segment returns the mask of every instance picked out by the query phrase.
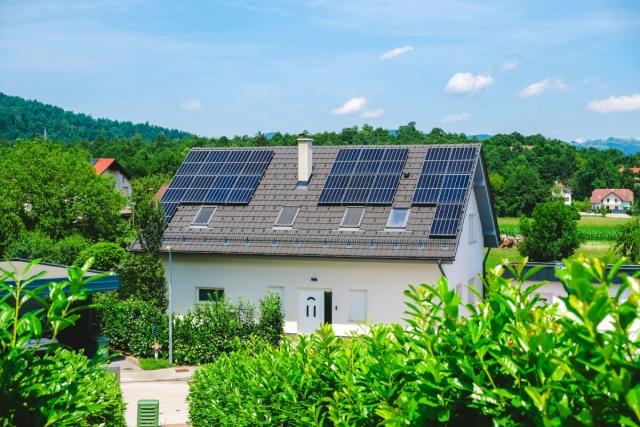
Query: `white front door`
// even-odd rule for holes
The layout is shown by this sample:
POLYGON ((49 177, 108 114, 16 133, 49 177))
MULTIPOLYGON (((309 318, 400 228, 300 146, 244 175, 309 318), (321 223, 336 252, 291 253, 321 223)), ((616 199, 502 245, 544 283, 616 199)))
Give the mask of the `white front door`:
POLYGON ((312 290, 299 290, 299 305, 298 328, 298 332, 310 333, 319 328, 324 321, 324 291, 312 290))

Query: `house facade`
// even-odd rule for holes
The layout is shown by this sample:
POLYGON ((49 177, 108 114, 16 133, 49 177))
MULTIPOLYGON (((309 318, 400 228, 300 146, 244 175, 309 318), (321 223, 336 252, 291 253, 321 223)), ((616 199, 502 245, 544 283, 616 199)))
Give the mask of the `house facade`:
POLYGON ((621 213, 631 208, 634 200, 634 195, 632 191, 628 189, 594 189, 590 198, 590 202, 593 210, 600 210, 602 206, 613 212, 619 212, 621 213))
POLYGON ((127 197, 131 197, 131 189, 130 176, 124 168, 113 158, 92 158, 91 161, 97 174, 100 175, 108 174, 114 178, 116 187, 121 193, 127 197))
POLYGON ((162 196, 167 222, 164 238, 163 257, 171 283, 173 311, 182 313, 197 304, 220 298, 236 301, 243 297, 255 303, 270 293, 278 293, 283 303, 286 333, 311 332, 323 323, 330 323, 338 335, 345 335, 361 327, 364 322, 401 323, 406 306, 404 292, 410 284, 433 283, 444 274, 465 302, 472 302, 475 297, 469 286, 481 293, 485 248, 498 246, 499 234, 481 148, 479 144, 421 146, 313 147, 313 141, 307 137, 299 139, 298 146, 249 149, 193 149, 162 196))
POLYGON ((572 205, 572 192, 571 188, 560 182, 556 181, 552 189, 552 197, 557 200, 561 200, 566 205, 572 205))

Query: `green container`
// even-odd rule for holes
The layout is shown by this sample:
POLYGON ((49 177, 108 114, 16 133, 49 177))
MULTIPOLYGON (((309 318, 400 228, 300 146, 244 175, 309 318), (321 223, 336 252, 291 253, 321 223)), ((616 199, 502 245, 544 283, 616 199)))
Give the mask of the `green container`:
POLYGON ((138 400, 137 411, 137 427, 158 427, 159 419, 159 400, 138 400))

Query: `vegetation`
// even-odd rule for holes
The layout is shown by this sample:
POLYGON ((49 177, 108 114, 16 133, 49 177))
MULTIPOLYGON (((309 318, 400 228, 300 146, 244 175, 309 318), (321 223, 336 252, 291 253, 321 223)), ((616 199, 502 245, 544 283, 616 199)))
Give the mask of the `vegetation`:
MULTIPOLYGON (((627 218, 622 218, 595 216, 581 216, 577 224, 578 235, 581 241, 606 241, 613 242, 617 239, 621 226, 625 224, 630 220, 627 218)), ((500 217, 498 220, 500 233, 510 235, 522 235, 519 224, 519 218, 509 217, 500 217)))
POLYGON ((69 268, 67 281, 39 285, 32 289, 28 286, 43 276, 45 272, 30 276, 30 270, 34 264, 30 264, 24 272, 0 270, 0 332, 0 426, 55 426, 62 425, 95 426, 102 425, 125 426, 124 405, 117 380, 114 375, 105 371, 102 366, 107 355, 101 354, 92 359, 62 348, 55 340, 59 333, 74 324, 79 318, 79 312, 88 307, 86 301, 89 295, 85 285, 101 276, 83 279, 89 266, 69 268), (45 337, 51 341, 42 342, 45 337))
POLYGON ((176 138, 188 136, 186 132, 158 127, 147 124, 135 124, 105 119, 94 119, 88 115, 69 112, 57 107, 38 102, 0 93, 0 139, 11 140, 21 138, 30 138, 43 135, 45 128, 49 138, 58 141, 72 141, 123 138, 128 138, 137 135, 147 140, 151 140, 161 136, 176 138))
POLYGON ((436 286, 422 285, 407 291, 407 320, 411 327, 375 325, 368 333, 345 340, 336 338, 328 326, 295 342, 287 338, 277 349, 253 341, 239 351, 220 356, 214 363, 198 369, 190 385, 189 404, 190 419, 194 426, 217 425, 241 426, 280 425, 443 425, 505 426, 510 425, 590 425, 595 426, 640 425, 640 364, 637 357, 640 343, 630 335, 629 329, 639 316, 640 287, 635 279, 624 277, 622 288, 631 292, 628 301, 621 298, 622 291, 611 291, 617 265, 608 276, 599 261, 573 260, 555 272, 569 294, 563 301, 566 311, 541 301, 534 293, 539 286, 525 287, 521 269, 500 266, 489 273, 487 296, 476 305, 468 305, 469 317, 461 315, 460 299, 443 277, 436 286), (519 279, 513 283, 501 276, 506 267, 519 279), (598 327, 606 317, 611 319, 611 328, 598 327))
POLYGON ((142 358, 137 360, 140 367, 144 370, 153 370, 169 368, 172 366, 167 359, 144 358, 142 358))
POLYGON ((577 222, 580 217, 576 209, 559 202, 548 202, 539 204, 533 209, 532 221, 524 216, 519 223, 522 231, 523 240, 518 249, 521 255, 528 257, 533 261, 555 261, 569 257, 580 246, 580 242, 577 231, 577 222))
POLYGON ((640 260, 640 218, 636 218, 620 227, 617 240, 616 239, 615 249, 619 255, 626 257, 634 263, 638 263, 640 260))
POLYGON ((128 255, 127 251, 115 243, 107 242, 101 242, 94 244, 81 251, 75 261, 76 265, 82 265, 89 259, 94 259, 93 266, 97 269, 103 271, 112 271, 118 268, 127 259, 128 255))
MULTIPOLYGON (((245 301, 234 304, 225 301, 197 304, 183 315, 173 317, 174 363, 192 365, 212 362, 222 354, 236 350, 241 342, 255 336, 271 343, 278 343, 282 335, 284 321, 278 295, 269 295, 260 301, 261 312, 257 317, 253 305, 245 301)), ((154 332, 160 345, 160 355, 167 357, 168 341, 168 317, 164 310, 160 310, 154 303, 146 300, 130 299, 121 300, 111 294, 98 295, 99 325, 102 333, 110 337, 112 347, 144 358, 153 357, 154 332)))

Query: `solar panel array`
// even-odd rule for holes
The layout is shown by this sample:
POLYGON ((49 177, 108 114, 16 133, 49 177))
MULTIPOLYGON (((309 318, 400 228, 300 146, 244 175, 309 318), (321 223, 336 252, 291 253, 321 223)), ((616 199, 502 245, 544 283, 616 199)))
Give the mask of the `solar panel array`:
POLYGON ((178 171, 161 200, 167 222, 169 221, 181 203, 220 204, 247 204, 251 199, 273 155, 273 150, 226 150, 212 149, 210 150, 192 150, 178 171))
POLYGON ((437 205, 430 231, 430 237, 455 237, 463 214, 463 206, 477 155, 478 147, 474 146, 460 146, 458 147, 438 147, 430 148, 427 152, 419 180, 412 201, 413 205, 437 205))
POLYGON ((387 205, 392 203, 396 192, 408 153, 408 148, 344 148, 339 151, 318 201, 319 204, 352 204, 387 205))

